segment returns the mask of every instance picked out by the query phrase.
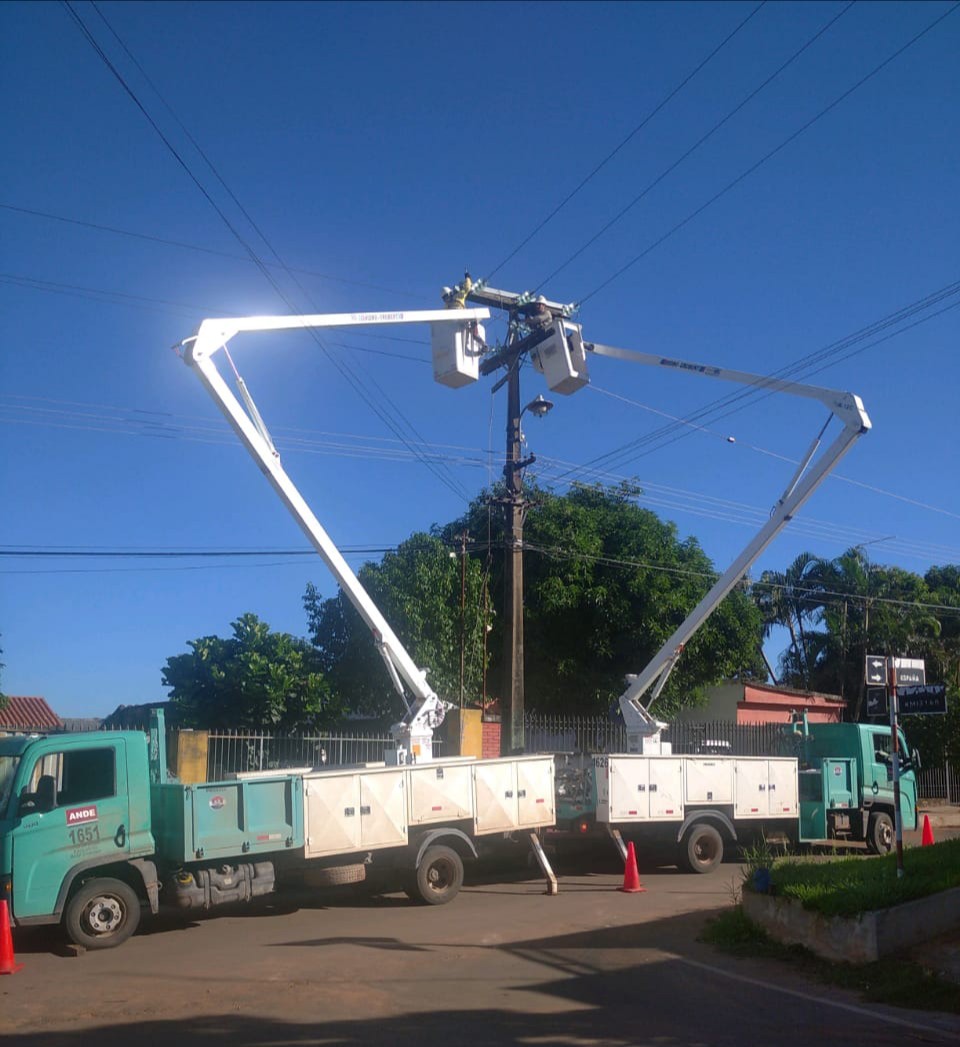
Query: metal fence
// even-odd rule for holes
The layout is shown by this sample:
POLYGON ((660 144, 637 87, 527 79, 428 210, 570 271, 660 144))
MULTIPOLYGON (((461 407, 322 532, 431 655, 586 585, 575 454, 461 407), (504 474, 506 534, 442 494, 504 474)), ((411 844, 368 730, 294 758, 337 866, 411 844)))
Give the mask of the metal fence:
POLYGON ((301 767, 339 766, 383 761, 385 749, 393 744, 388 734, 285 734, 232 730, 208 732, 208 781, 222 780, 227 774, 301 767))
POLYGON ((921 770, 918 775, 918 793, 920 799, 929 800, 943 800, 947 803, 960 803, 960 772, 947 761, 943 767, 926 769, 921 770))
POLYGON ((587 716, 544 714, 529 712, 524 717, 525 748, 530 752, 556 753, 569 752, 626 752, 626 733, 623 724, 612 721, 602 716, 587 716))
MULTIPOLYGON (((525 738, 528 751, 561 753, 566 752, 626 752, 628 748, 624 724, 601 715, 583 716, 543 714, 532 712, 525 715, 525 738)), ((782 724, 742 725, 727 721, 671 724, 664 732, 664 740, 670 743, 675 754, 696 754, 700 753, 757 756, 777 754, 782 724)))

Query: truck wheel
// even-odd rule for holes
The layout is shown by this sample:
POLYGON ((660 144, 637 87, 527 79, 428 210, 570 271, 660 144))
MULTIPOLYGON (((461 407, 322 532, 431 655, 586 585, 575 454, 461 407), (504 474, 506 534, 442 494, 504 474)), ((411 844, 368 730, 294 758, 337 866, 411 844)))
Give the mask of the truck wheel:
POLYGON ((883 812, 874 812, 870 818, 867 842, 869 851, 876 854, 887 854, 894 848, 894 828, 893 823, 889 815, 883 812))
POLYGON ((464 872, 462 860, 457 852, 446 846, 439 845, 429 847, 424 854, 416 871, 415 879, 405 892, 414 900, 434 905, 447 904, 458 894, 463 882, 464 872))
POLYGON ((123 943, 135 932, 140 920, 140 900, 132 888, 121 880, 104 878, 85 882, 68 903, 64 918, 64 924, 68 937, 76 944, 89 949, 105 949, 115 947, 123 943))
POLYGON ((307 869, 304 873, 304 884, 309 887, 320 888, 361 883, 366 879, 367 871, 366 865, 362 863, 356 863, 342 866, 334 866, 317 869, 307 869))
POLYGON ((721 864, 724 851, 723 839, 717 829, 708 824, 702 823, 692 827, 685 836, 680 846, 680 864, 686 871, 696 873, 709 873, 721 864))

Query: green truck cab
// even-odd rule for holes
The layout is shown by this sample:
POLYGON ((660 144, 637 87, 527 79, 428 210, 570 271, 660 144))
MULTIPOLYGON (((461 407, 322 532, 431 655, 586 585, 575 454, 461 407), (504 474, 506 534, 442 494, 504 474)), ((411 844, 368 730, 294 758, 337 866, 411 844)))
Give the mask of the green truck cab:
MULTIPOLYGON (((890 728, 882 725, 810 723, 798 719, 787 734, 786 750, 799 760, 798 778, 800 819, 799 836, 801 842, 839 841, 865 843, 873 853, 887 853, 894 844, 895 818, 892 741, 890 728)), ((916 758, 901 730, 898 735, 900 805, 903 829, 917 828, 917 799, 916 758)))
POLYGON ((181 908, 206 908, 227 902, 248 900, 274 890, 276 856, 303 846, 302 781, 295 776, 190 785, 167 781, 161 721, 153 725, 149 739, 140 731, 0 738, 0 897, 5 898, 15 927, 62 922, 71 940, 90 949, 117 946, 136 930, 144 901, 154 914, 159 910, 161 879, 170 900, 181 908))

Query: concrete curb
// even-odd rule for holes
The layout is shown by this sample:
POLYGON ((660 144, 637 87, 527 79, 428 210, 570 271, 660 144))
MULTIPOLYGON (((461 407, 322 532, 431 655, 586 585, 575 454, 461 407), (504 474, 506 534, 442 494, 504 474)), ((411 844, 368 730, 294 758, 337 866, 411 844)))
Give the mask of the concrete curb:
POLYGON ((771 937, 787 944, 799 944, 827 960, 860 964, 874 962, 883 956, 897 953, 960 927, 960 888, 953 889, 890 908, 863 913, 854 918, 829 917, 804 909, 799 901, 744 890, 742 897, 743 911, 751 921, 764 928, 771 937))

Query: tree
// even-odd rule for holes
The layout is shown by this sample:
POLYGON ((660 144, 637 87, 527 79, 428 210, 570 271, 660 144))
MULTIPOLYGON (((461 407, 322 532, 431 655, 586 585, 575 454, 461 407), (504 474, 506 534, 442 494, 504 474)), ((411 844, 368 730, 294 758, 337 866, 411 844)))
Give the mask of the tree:
POLYGON ((183 726, 200 728, 239 727, 291 730, 322 725, 337 717, 341 711, 321 670, 318 654, 306 641, 285 633, 273 632, 255 614, 246 613, 232 623, 232 638, 209 636, 187 642, 191 652, 170 657, 162 671, 163 684, 170 689, 170 701, 180 715, 183 726))
POLYGON ((785 572, 764 571, 759 581, 753 588, 755 599, 763 617, 763 639, 767 640, 774 627, 786 628, 790 637, 789 650, 802 677, 802 686, 809 687, 810 654, 806 635, 805 622, 813 608, 806 586, 806 575, 820 563, 812 553, 803 553, 795 559, 785 572))
MULTIPOLYGON (((638 487, 628 485, 578 487, 563 495, 535 489, 528 492, 534 505, 525 524, 524 548, 525 604, 525 688, 527 708, 563 712, 604 712, 624 688, 624 675, 641 670, 715 581, 716 570, 695 539, 679 539, 675 527, 635 504, 638 487)), ((661 716, 702 699, 706 685, 734 676, 767 678, 759 652, 761 617, 749 597, 735 589, 688 644, 655 708, 661 716)), ((498 604, 501 599, 503 562, 501 513, 488 496, 473 501, 466 515, 438 532, 448 540, 466 527, 478 545, 489 547, 491 592, 498 604)), ((501 658, 502 645, 496 617, 490 647, 495 679, 501 658)))
MULTIPOLYGON (((800 574, 790 579, 792 568, 785 573, 782 593, 774 600, 767 589, 757 588, 757 600, 769 620, 774 602, 788 605, 783 614, 793 615, 799 624, 807 623, 802 633, 791 631, 791 644, 779 658, 783 682, 839 695, 847 700, 851 718, 858 722, 865 714, 865 659, 870 654, 925 658, 932 672, 930 679, 946 679, 948 672, 960 673, 960 619, 957 614, 942 613, 960 605, 960 571, 954 567, 934 568, 924 577, 895 566, 881 566, 871 563, 859 546, 830 561, 803 554, 793 565, 806 564, 800 574)), ((774 577, 765 573, 761 582, 774 577)), ((787 624, 782 615, 778 624, 787 624)))
MULTIPOLYGON (((462 649, 465 699, 473 702, 480 694, 483 677, 483 639, 486 627, 483 565, 472 556, 461 562, 457 543, 446 544, 435 536, 417 532, 377 563, 364 564, 357 576, 418 667, 429 669, 428 683, 443 698, 459 705, 462 649)), ((304 599, 310 633, 329 683, 354 712, 395 716, 400 710, 399 700, 368 628, 343 592, 332 598, 322 599, 313 583, 308 585, 304 599)))

